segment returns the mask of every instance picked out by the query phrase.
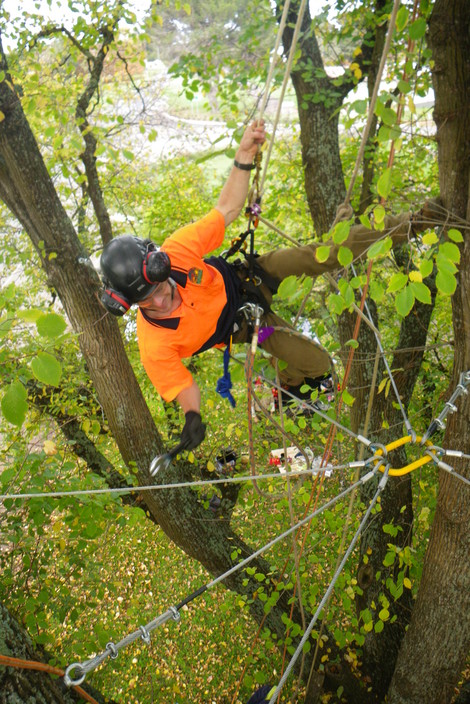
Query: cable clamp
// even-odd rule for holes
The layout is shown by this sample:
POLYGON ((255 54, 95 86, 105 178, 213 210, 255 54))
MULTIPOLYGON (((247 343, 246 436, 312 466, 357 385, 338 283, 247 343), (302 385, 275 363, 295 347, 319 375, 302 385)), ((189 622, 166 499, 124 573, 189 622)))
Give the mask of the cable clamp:
POLYGON ((108 650, 110 654, 109 657, 112 659, 116 659, 118 656, 118 651, 114 643, 110 642, 106 644, 106 650, 108 650))
POLYGON ((452 474, 455 470, 455 468, 448 464, 440 460, 428 449, 426 452, 431 458, 438 467, 439 468, 446 471, 452 474))
POLYGON ((171 616, 174 621, 177 622, 181 619, 181 616, 177 608, 173 606, 170 606, 168 610, 171 612, 171 616))
POLYGON ((384 490, 388 480, 389 475, 388 471, 391 465, 387 464, 384 470, 383 476, 381 478, 379 482, 378 488, 379 492, 384 490))
POLYGON ((356 439, 367 447, 370 447, 372 444, 370 440, 361 435, 357 435, 357 437, 356 439))
POLYGON ((148 645, 150 644, 150 635, 148 631, 145 626, 140 625, 139 628, 142 634, 141 637, 144 642, 148 645))
POLYGON ((371 471, 361 477, 360 480, 361 484, 365 484, 376 475, 376 471, 375 469, 371 471))

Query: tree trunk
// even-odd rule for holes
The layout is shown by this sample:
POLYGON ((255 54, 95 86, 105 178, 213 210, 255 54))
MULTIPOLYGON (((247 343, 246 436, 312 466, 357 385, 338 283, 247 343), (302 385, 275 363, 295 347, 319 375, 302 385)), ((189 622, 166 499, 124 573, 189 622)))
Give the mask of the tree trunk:
MULTIPOLYGON (((163 451, 162 442, 126 355, 116 319, 105 313, 98 299, 99 279, 80 243, 70 220, 59 200, 10 78, 5 58, 2 52, 0 67, 8 78, 0 83, 0 110, 5 117, 0 123, 0 197, 22 224, 40 256, 51 286, 57 291, 68 318, 77 333, 81 349, 111 431, 126 465, 137 467, 139 483, 145 485, 152 482, 148 469, 154 456, 163 451)), ((229 522, 217 520, 200 502, 197 493, 189 488, 146 492, 146 506, 153 519, 182 550, 205 566, 211 575, 218 576, 235 566, 231 554, 237 548, 245 558, 253 551, 231 528, 229 522)), ((281 616, 289 609, 288 601, 291 595, 284 593, 265 618, 263 603, 255 598, 250 604, 250 611, 258 621, 264 618, 266 627, 276 634, 281 645, 286 631, 281 616)), ((237 572, 226 580, 225 586, 251 598, 260 585, 253 577, 237 572)), ((191 480, 192 465, 181 463, 159 474, 159 481, 167 483, 191 480)), ((272 571, 269 562, 259 559, 251 565, 268 576, 272 571)), ((293 619, 298 620, 300 615, 295 611, 293 619)), ((334 655, 338 654, 333 644, 334 655)))
MULTIPOLYGON (((470 490, 467 484, 441 470, 439 476, 439 490, 437 508, 426 556, 421 583, 410 626, 405 637, 387 699, 390 704, 445 704, 451 701, 470 648, 470 565, 469 561, 470 535, 470 490)), ((436 101, 435 118, 438 131, 439 165, 441 196, 447 209, 468 221, 470 217, 469 185, 470 143, 470 6, 467 0, 436 0, 429 26, 429 41, 435 63, 433 77, 436 101)), ((461 373, 470 369, 469 333, 470 329, 470 238, 467 229, 461 249, 461 262, 457 289, 453 297, 453 319, 455 339, 454 387, 461 373)), ((458 402, 458 411, 449 418, 443 446, 470 454, 470 396, 465 394, 458 402)), ((456 459, 451 462, 458 473, 470 478, 469 462, 456 459)))
MULTIPOLYGON (((61 680, 54 675, 36 670, 10 666, 5 666, 0 663, 0 704, 73 704, 84 700, 74 689, 67 689, 61 680)), ((0 653, 5 656, 25 661, 29 663, 36 662, 47 664, 47 659, 43 652, 39 653, 34 647, 30 639, 4 605, 0 603, 0 653)), ((114 700, 105 699, 101 694, 87 685, 83 685, 83 689, 87 692, 100 704, 115 704, 114 700)))

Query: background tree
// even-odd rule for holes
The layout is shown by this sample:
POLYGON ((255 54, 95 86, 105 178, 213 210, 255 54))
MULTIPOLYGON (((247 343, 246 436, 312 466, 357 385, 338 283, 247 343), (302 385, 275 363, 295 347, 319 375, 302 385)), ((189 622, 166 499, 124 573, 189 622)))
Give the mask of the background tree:
MULTIPOLYGON (((99 81, 113 51, 116 27, 122 10, 110 8, 110 16, 100 19, 101 29, 88 38, 82 22, 76 24, 77 35, 69 51, 77 50, 89 72, 83 73, 83 83, 76 91, 78 127, 86 145, 75 153, 77 179, 83 198, 74 215, 76 229, 58 200, 11 82, 4 56, 4 80, 1 86, 0 101, 5 118, 0 126, 0 151, 3 160, 0 187, 1 197, 25 229, 34 244, 51 286, 57 291, 70 321, 79 335, 80 347, 111 432, 127 465, 137 468, 138 481, 148 483, 147 467, 153 455, 162 450, 162 439, 158 434, 128 363, 116 323, 105 318, 96 299, 99 283, 74 230, 84 231, 82 216, 87 202, 93 203, 92 221, 98 226, 103 242, 109 235, 113 220, 107 216, 99 172, 99 135, 103 137, 100 119, 93 125, 92 116, 97 114, 99 81)), ((328 229, 337 204, 344 192, 344 179, 339 158, 338 136, 335 116, 354 80, 349 72, 340 82, 327 79, 308 16, 305 17, 302 54, 293 75, 301 118, 302 159, 305 170, 307 199, 318 233, 328 229), (329 182, 337 186, 326 192, 322 186, 329 182), (325 159, 326 154, 335 156, 333 162, 325 159)), ((236 496, 226 489, 222 497, 226 500, 225 522, 209 521, 197 494, 189 490, 161 491, 146 495, 146 508, 168 535, 190 555, 201 561, 214 574, 219 574, 232 565, 238 554, 247 554, 248 544, 230 527, 236 496)), ((394 628, 374 631, 366 643, 366 665, 372 679, 374 697, 381 697, 393 672, 394 657, 389 657, 387 676, 381 679, 387 651, 393 641, 392 653, 397 654, 407 616, 403 608, 397 610, 394 628)), ((260 591, 256 575, 270 578, 271 566, 265 561, 258 561, 252 573, 234 576, 229 585, 247 598, 249 609, 260 620, 265 615, 264 601, 252 597, 260 591)), ((381 525, 404 525, 406 540, 410 541, 410 484, 408 480, 389 494, 381 525), (408 511, 399 513, 404 504, 408 511)), ((377 9, 377 21, 364 26, 363 69, 374 66, 368 46, 376 37, 379 48, 388 6, 380 3, 368 17, 377 9)), ((268 614, 267 626, 280 642, 284 639, 285 615, 288 611, 289 591, 283 593, 268 614)), ((393 537, 380 528, 374 534, 381 537, 380 546, 373 551, 373 560, 381 566, 390 541, 405 555, 404 544, 398 530, 393 537)), ((402 375, 398 388, 409 393, 405 403, 407 407, 418 369, 417 365, 402 375)), ((379 428, 385 417, 389 425, 396 422, 389 399, 380 406, 373 427, 379 428)), ((181 463, 168 474, 174 480, 195 476, 191 463, 181 463)), ((362 427, 365 405, 357 385, 355 427, 362 427)), ((406 330, 418 317, 404 317, 399 349, 413 334, 406 330)), ((325 686, 336 690, 341 682, 333 668, 327 670, 325 686)), ((367 607, 384 588, 378 581, 366 594, 363 605, 367 607)), ((364 693, 355 695, 354 680, 345 679, 349 701, 364 701, 364 693)), ((328 634, 329 658, 341 658, 335 639, 328 634)), ((45 380, 50 384, 54 364, 43 355, 40 359, 46 367, 45 380)), ((61 27, 48 27, 43 36, 69 36, 61 27)), ((397 585, 404 580, 408 571, 399 568, 392 574, 397 585)), ((178 70, 192 72, 191 64, 182 62, 178 70)), ((287 51, 291 30, 289 26, 283 41, 287 51)), ((12 381, 11 393, 20 393, 17 381, 12 381)), ((427 324, 420 331, 422 341, 426 340, 427 324)), ((385 103, 380 104, 381 117, 387 116, 385 103)), ((370 543, 366 542, 363 550, 362 565, 370 543)), ((290 620, 300 622, 300 614, 293 613, 290 620)), ((380 302, 378 281, 374 294, 380 302)), ((131 470, 124 481, 133 482, 131 470)), ((405 290, 413 292, 410 279, 405 290)), ((342 306, 348 308, 346 292, 342 306)), ((351 338, 347 331, 342 344, 351 338)), ((360 33, 356 23, 353 34, 360 33)), ((432 311, 428 303, 423 310, 432 311)), ((397 267, 404 261, 397 258, 397 267)))

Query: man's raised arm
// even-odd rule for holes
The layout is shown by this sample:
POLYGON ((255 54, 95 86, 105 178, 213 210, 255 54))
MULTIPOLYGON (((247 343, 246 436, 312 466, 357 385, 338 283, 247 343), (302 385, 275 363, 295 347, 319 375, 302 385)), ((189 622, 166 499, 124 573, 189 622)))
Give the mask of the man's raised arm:
POLYGON ((253 161, 259 148, 264 142, 266 137, 264 121, 262 120, 247 127, 237 150, 234 163, 228 178, 220 194, 216 207, 224 217, 226 227, 237 218, 244 206, 248 192, 253 161))

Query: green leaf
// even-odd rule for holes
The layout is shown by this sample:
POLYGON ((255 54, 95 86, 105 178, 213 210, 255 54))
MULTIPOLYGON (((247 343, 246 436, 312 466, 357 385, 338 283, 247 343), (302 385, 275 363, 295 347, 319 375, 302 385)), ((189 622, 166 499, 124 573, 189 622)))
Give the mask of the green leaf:
POLYGON ((377 192, 382 198, 387 199, 390 193, 391 189, 391 169, 389 166, 380 176, 377 183, 377 192))
POLYGON ((367 107, 368 105, 366 100, 357 100, 352 103, 351 108, 352 109, 359 115, 365 115, 367 111, 367 107))
POLYGON ((391 238, 387 236, 387 237, 375 242, 367 251, 367 259, 373 259, 388 253, 393 245, 391 238))
POLYGON ((385 209, 382 205, 378 204, 374 209, 373 213, 374 219, 374 223, 379 224, 383 223, 385 218, 385 209))
POLYGON ((375 302, 379 303, 383 300, 385 289, 383 285, 379 282, 372 280, 370 286, 370 296, 375 302))
POLYGON ((456 289, 457 284, 457 280, 453 274, 446 273, 439 271, 436 277, 436 285, 439 292, 444 295, 453 295, 456 289))
POLYGON ((39 334, 45 337, 55 338, 61 335, 64 331, 66 327, 66 322, 61 316, 55 313, 50 313, 48 314, 44 314, 36 320, 36 324, 39 334))
POLYGON ((460 251, 457 245, 451 242, 446 242, 439 246, 439 253, 446 257, 449 260, 454 263, 459 263, 461 255, 460 256, 460 251))
POLYGON ((351 224, 347 221, 341 221, 336 224, 334 229, 332 238, 334 243, 338 245, 342 244, 349 236, 351 224))
POLYGON ((433 269, 433 264, 432 260, 423 260, 419 265, 419 270, 423 278, 425 278, 430 275, 433 269))
POLYGON ((409 93, 412 89, 410 83, 404 80, 399 80, 398 83, 398 88, 401 93, 405 95, 409 93))
POLYGON ((49 353, 41 352, 31 361, 31 366, 34 376, 43 383, 54 386, 58 386, 62 375, 62 367, 59 361, 49 353))
POLYGON ((427 304, 431 304, 431 294, 430 290, 427 285, 421 282, 411 282, 410 285, 416 299, 422 303, 427 304))
POLYGON ((425 233, 422 237, 422 241, 424 245, 430 246, 438 242, 438 238, 435 232, 427 232, 429 233, 425 233))
POLYGON ((457 268, 454 263, 440 252, 436 255, 436 261, 439 272, 446 274, 452 275, 457 272, 457 268))
POLYGON ((12 327, 14 321, 13 318, 11 318, 5 317, 0 320, 0 338, 6 336, 9 332, 12 327))
POLYGON ((343 312, 346 306, 344 300, 342 296, 337 294, 331 294, 328 298, 328 306, 332 313, 339 315, 343 312))
POLYGON ((384 627, 384 621, 383 621, 380 620, 376 622, 374 626, 374 632, 379 633, 383 631, 384 627))
POLYGON ((319 263, 323 263, 326 262, 329 256, 331 247, 322 245, 323 246, 318 246, 315 253, 315 257, 319 263))
POLYGON ((349 248, 341 246, 338 251, 338 256, 337 254, 338 261, 343 267, 347 267, 353 260, 353 253, 349 248))
POLYGON ((390 280, 389 284, 387 288, 387 292, 390 293, 398 291, 402 289, 408 282, 408 276, 402 273, 403 272, 398 272, 393 275, 390 280))
POLYGON ((463 237, 460 231, 456 229, 452 228, 447 232, 447 237, 448 235, 449 239, 455 242, 459 242, 459 243, 464 241, 463 237))
POLYGON ((347 390, 343 390, 342 395, 342 399, 346 405, 351 406, 353 405, 355 401, 355 397, 352 396, 347 390))
POLYGON ((298 290, 298 281, 297 277, 293 276, 289 276, 284 279, 279 286, 279 288, 277 293, 280 298, 285 299, 290 298, 296 294, 298 290))
POLYGON ((405 317, 410 313, 415 301, 415 297, 411 285, 407 285, 405 288, 400 291, 396 297, 395 302, 396 308, 400 316, 405 317))
POLYGON ((414 40, 418 40, 424 37, 426 30, 426 20, 423 18, 419 18, 409 26, 409 34, 410 38, 414 40))
POLYGON ((396 27, 398 31, 402 31, 408 22, 409 12, 407 8, 402 5, 397 12, 396 21, 396 27))
POLYGON ((19 310, 17 312, 17 316, 21 319, 27 321, 25 322, 30 322, 34 323, 44 314, 40 309, 33 309, 19 310))
POLYGON ((381 117, 384 124, 388 126, 393 127, 395 124, 397 120, 397 115, 395 111, 393 109, 389 108, 385 108, 382 112, 381 117))
POLYGON ((6 392, 2 398, 1 404, 2 412, 6 420, 12 424, 21 427, 24 421, 28 409, 28 405, 26 401, 27 397, 27 393, 25 388, 21 382, 17 381, 10 384, 6 392))

